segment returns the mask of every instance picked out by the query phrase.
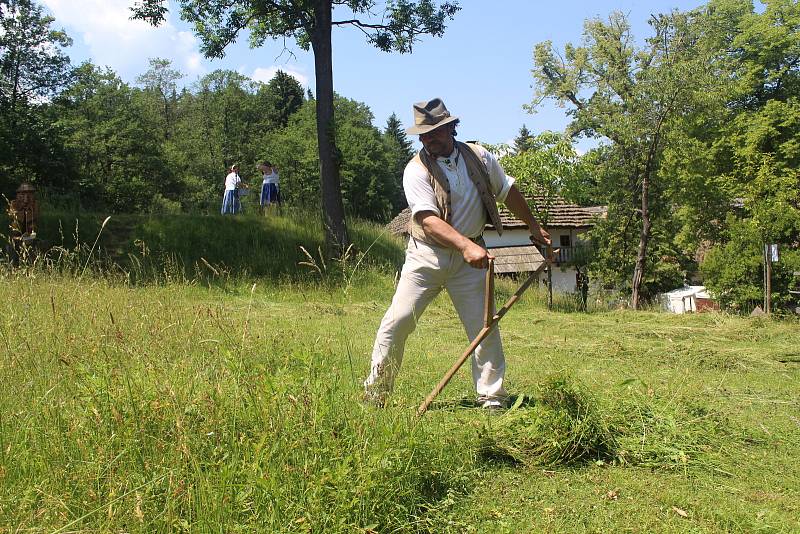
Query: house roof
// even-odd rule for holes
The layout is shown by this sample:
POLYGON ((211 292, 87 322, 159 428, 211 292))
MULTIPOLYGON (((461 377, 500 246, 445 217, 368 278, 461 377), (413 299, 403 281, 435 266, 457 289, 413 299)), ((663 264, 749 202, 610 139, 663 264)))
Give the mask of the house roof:
MULTIPOLYGON (((560 228, 588 228, 594 226, 598 218, 605 218, 607 214, 607 206, 597 206, 583 207, 568 202, 560 197, 535 196, 529 199, 533 205, 534 216, 539 212, 547 212, 547 219, 541 218, 540 222, 545 229, 560 228)), ((506 228, 527 227, 524 223, 512 215, 505 207, 501 206, 500 209, 502 225, 506 228)))
POLYGON ((545 267, 546 264, 544 258, 536 247, 532 245, 523 246, 501 247, 491 248, 491 254, 495 256, 495 273, 501 273, 524 272, 537 272, 545 267))
MULTIPOLYGON (((588 228, 594 225, 598 218, 605 218, 607 213, 607 206, 601 206, 583 207, 567 202, 558 196, 547 203, 545 197, 533 197, 534 206, 544 211, 547 205, 548 219, 546 224, 542 224, 546 229, 561 228, 588 228)), ((387 225, 387 229, 394 235, 408 235, 409 227, 411 210, 407 208, 402 211, 387 225)), ((500 205, 499 210, 503 227, 508 229, 517 228, 527 228, 526 224, 517 218, 504 207, 500 205)), ((487 224, 486 229, 494 229, 493 225, 487 224)))

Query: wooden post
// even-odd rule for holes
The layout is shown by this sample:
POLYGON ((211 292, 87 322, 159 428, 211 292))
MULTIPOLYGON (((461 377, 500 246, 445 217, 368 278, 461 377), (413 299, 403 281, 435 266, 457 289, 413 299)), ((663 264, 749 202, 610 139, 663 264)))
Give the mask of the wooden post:
POLYGON ((488 327, 494 312, 494 259, 488 259, 488 266, 485 283, 484 315, 484 328, 488 327))
POLYGON ((771 245, 767 244, 765 247, 765 311, 768 317, 771 312, 771 278, 772 270, 771 266, 772 260, 772 250, 771 245))
POLYGON ((545 260, 547 265, 547 269, 548 275, 547 274, 548 290, 548 310, 552 311, 553 298, 552 277, 552 267, 554 263, 553 252, 552 246, 546 246, 545 251, 545 260))

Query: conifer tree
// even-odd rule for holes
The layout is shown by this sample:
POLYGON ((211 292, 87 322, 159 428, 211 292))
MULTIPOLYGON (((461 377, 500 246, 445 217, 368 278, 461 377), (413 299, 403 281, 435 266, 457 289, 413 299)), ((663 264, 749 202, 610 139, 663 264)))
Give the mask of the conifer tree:
POLYGON ((402 187, 402 178, 404 169, 407 163, 414 153, 412 143, 407 137, 399 119, 394 112, 388 119, 386 127, 383 133, 384 141, 388 151, 391 164, 390 171, 396 185, 392 200, 392 207, 395 214, 407 207, 407 202, 402 187))
POLYGON ((530 149, 534 138, 531 133, 524 124, 520 129, 518 136, 514 139, 514 151, 518 154, 526 151, 530 149))

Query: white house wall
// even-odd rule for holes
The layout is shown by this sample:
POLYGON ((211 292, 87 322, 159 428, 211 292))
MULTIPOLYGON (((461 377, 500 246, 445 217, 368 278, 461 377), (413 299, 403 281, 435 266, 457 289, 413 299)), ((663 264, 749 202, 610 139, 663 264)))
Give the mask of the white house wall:
MULTIPOLYGON (((553 266, 552 282, 554 291, 563 292, 576 292, 576 270, 571 267, 563 269, 557 266, 553 266)), ((544 273, 545 280, 547 275, 544 273)))
MULTIPOLYGON (((506 229, 500 237, 495 230, 487 230, 484 234, 484 239, 488 248, 530 245, 531 243, 527 229, 506 229)), ((576 292, 576 270, 572 267, 553 266, 552 282, 554 291, 561 292, 576 292)), ((550 234, 554 248, 559 248, 560 235, 569 235, 571 245, 575 246, 582 230, 570 229, 550 229, 550 234)), ((541 283, 545 284, 547 280, 547 273, 542 271, 539 278, 541 283)))
POLYGON ((530 245, 531 243, 529 236, 531 234, 525 229, 506 229, 500 237, 495 230, 487 230, 484 234, 484 238, 487 247, 491 248, 496 247, 504 247, 530 245))

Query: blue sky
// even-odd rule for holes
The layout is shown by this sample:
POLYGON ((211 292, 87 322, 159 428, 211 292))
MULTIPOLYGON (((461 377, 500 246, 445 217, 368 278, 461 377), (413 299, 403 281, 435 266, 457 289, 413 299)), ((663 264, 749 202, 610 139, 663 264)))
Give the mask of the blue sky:
MULTIPOLYGON (((534 133, 549 130, 562 130, 568 121, 564 110, 547 101, 533 116, 521 107, 532 100, 532 52, 536 43, 550 39, 560 50, 566 42, 580 43, 584 19, 596 17, 606 18, 614 9, 627 14, 638 42, 651 34, 647 21, 651 14, 677 9, 689 10, 705 3, 698 0, 498 0, 492 1, 460 0, 461 9, 441 38, 423 37, 410 55, 388 54, 368 46, 361 32, 351 27, 337 28, 333 36, 334 88, 339 94, 365 103, 373 110, 376 125, 382 128, 393 111, 407 127, 411 121, 411 103, 439 95, 453 114, 462 118, 458 137, 493 143, 510 142, 524 123, 534 133)), ((205 60, 199 52, 199 43, 185 24, 178 19, 173 0, 168 22, 157 30, 141 22, 129 20, 131 0, 40 0, 75 42, 69 53, 74 64, 86 60, 110 67, 130 84, 148 68, 148 57, 170 58, 174 67, 186 74, 183 84, 192 84, 200 76, 219 68, 231 69, 267 82, 277 69, 291 73, 305 86, 314 87, 313 55, 288 43, 269 41, 260 49, 250 50, 244 38, 228 49, 225 59, 205 60)))

